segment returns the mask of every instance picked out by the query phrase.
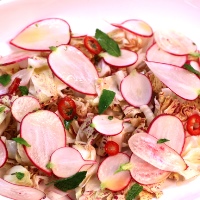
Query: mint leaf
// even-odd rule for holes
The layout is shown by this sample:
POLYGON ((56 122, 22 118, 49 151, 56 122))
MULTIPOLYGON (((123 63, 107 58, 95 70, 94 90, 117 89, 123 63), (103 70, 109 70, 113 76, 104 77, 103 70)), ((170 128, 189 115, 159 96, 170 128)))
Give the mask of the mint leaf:
POLYGON ((4 86, 8 85, 9 84, 11 80, 11 76, 8 74, 2 74, 4 75, 0 76, 0 83, 4 86))
POLYGON ((15 174, 18 180, 24 179, 22 178, 26 175, 24 173, 20 172, 16 172, 15 174))
POLYGON ((15 142, 28 147, 31 147, 31 145, 27 143, 28 142, 23 139, 24 138, 17 137, 16 138, 12 138, 12 140, 16 141, 15 142))
POLYGON ((200 57, 200 53, 196 52, 193 52, 191 53, 188 54, 194 57, 200 57))
POLYGON ((117 43, 105 33, 98 29, 96 29, 95 37, 103 49, 108 53, 113 56, 118 57, 121 55, 121 52, 119 47, 117 43))
POLYGON ((98 108, 99 114, 102 114, 109 106, 112 102, 115 96, 115 92, 109 90, 103 89, 101 96, 100 96, 98 108))
POLYGON ((126 195, 126 200, 132 200, 136 198, 143 189, 143 187, 136 183, 136 184, 133 185, 130 189, 126 195))
POLYGON ((194 69, 191 65, 187 64, 183 64, 185 65, 183 67, 189 71, 197 75, 200 75, 200 72, 194 69))
POLYGON ((170 140, 163 138, 164 139, 160 139, 156 142, 159 144, 164 143, 170 141, 170 140))
POLYGON ((2 113, 4 111, 6 107, 5 106, 1 106, 3 107, 0 107, 0 113, 2 113))
POLYGON ((71 123, 73 120, 64 120, 64 125, 66 130, 69 130, 71 123))
POLYGON ((80 183, 85 179, 87 172, 88 171, 81 171, 70 177, 57 180, 50 183, 49 184, 53 183, 55 187, 62 191, 66 192, 66 191, 74 189, 79 186, 80 183))
POLYGON ((48 48, 52 51, 56 51, 57 47, 53 46, 51 46, 48 48))
POLYGON ((27 87, 25 86, 19 86, 19 89, 22 95, 25 96, 23 95, 28 95, 29 91, 27 87))

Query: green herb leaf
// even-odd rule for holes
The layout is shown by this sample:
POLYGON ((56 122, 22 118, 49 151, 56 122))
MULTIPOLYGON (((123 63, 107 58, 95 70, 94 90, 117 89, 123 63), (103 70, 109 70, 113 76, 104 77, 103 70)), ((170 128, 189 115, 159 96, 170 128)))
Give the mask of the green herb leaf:
POLYGON ((93 128, 95 128, 95 126, 92 122, 89 126, 93 128))
POLYGON ((57 47, 53 46, 51 46, 48 48, 52 51, 56 51, 57 47))
POLYGON ((53 167, 53 163, 49 162, 46 166, 47 169, 52 169, 53 167))
POLYGON ((163 138, 164 139, 160 139, 156 142, 159 144, 164 143, 170 141, 170 140, 163 138))
POLYGON ((11 80, 11 76, 8 74, 2 74, 4 75, 0 76, 0 83, 4 86, 8 85, 9 84, 11 80))
POLYGON ((188 54, 194 57, 200 57, 200 53, 196 52, 193 52, 191 53, 188 54))
POLYGON ((108 119, 111 120, 113 119, 113 116, 108 116, 108 119))
POLYGON ((15 137, 17 138, 13 138, 11 139, 18 143, 25 146, 30 147, 32 146, 26 142, 28 141, 25 141, 23 138, 19 137, 15 137))
POLYGON ((136 184, 133 185, 130 189, 126 195, 126 200, 132 200, 136 198, 143 189, 143 187, 136 183, 136 184))
POLYGON ((194 69, 191 65, 187 64, 184 64, 184 68, 193 73, 197 75, 200 75, 200 72, 194 69))
POLYGON ((73 120, 64 120, 64 125, 66 130, 69 130, 71 123, 73 120))
POLYGON ((29 91, 27 87, 25 86, 19 86, 19 89, 22 95, 25 96, 23 95, 28 95, 29 91))
POLYGON ((115 96, 115 92, 109 90, 103 89, 101 96, 100 96, 98 108, 99 114, 102 114, 109 106, 112 102, 115 96))
POLYGON ((85 179, 87 172, 88 171, 82 171, 80 172, 79 172, 72 176, 67 178, 57 180, 50 183, 48 184, 52 184, 53 183, 55 187, 62 191, 66 192, 66 191, 74 189, 79 186, 80 183, 85 179))
POLYGON ((0 107, 0 113, 2 113, 4 111, 6 107, 5 106, 1 106, 3 107, 0 107))
POLYGON ((20 172, 16 172, 15 174, 18 180, 22 180, 25 175, 24 173, 20 172))
POLYGON ((134 166, 130 163, 124 163, 126 164, 121 164, 117 170, 116 170, 114 174, 118 173, 122 171, 127 171, 132 169, 133 167, 134 166))
POLYGON ((95 37, 98 41, 102 48, 106 51, 111 55, 117 57, 118 57, 122 54, 121 53, 120 49, 117 43, 105 33, 98 29, 96 29, 95 37))

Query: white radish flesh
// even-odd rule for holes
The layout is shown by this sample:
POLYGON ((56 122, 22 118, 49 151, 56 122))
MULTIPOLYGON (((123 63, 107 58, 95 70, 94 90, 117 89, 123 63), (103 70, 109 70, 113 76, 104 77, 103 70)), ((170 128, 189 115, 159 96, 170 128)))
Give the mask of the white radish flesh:
POLYGON ((134 134, 129 140, 128 143, 130 148, 133 153, 150 164, 162 170, 175 172, 179 172, 185 170, 186 166, 185 162, 183 160, 179 154, 164 143, 159 144, 157 143, 158 139, 146 133, 141 132, 141 133, 134 134))
POLYGON ((200 63, 199 63, 195 61, 190 61, 190 65, 196 70, 200 72, 200 63))
POLYGON ((147 52, 146 57, 147 60, 150 61, 158 62, 163 63, 174 65, 181 67, 185 64, 187 57, 183 55, 184 56, 171 55, 173 54, 168 53, 160 48, 156 43, 150 47, 147 52))
POLYGON ((136 63, 138 58, 137 53, 125 49, 121 49, 121 56, 118 57, 114 56, 111 55, 106 52, 102 54, 104 61, 108 64, 112 66, 120 68, 121 67, 127 67, 134 64, 135 63, 136 63))
POLYGON ((27 50, 44 51, 50 51, 49 47, 53 46, 57 46, 63 44, 68 44, 70 40, 70 29, 69 25, 65 20, 57 18, 47 18, 49 19, 45 19, 38 21, 37 21, 31 24, 21 31, 15 38, 10 41, 11 44, 19 48, 27 50))
POLYGON ((151 98, 152 94, 152 89, 151 84, 148 78, 144 75, 139 73, 135 70, 133 70, 128 76, 124 78, 125 79, 121 82, 121 86, 120 89, 123 96, 126 101, 130 104, 136 107, 137 107, 148 104, 151 98))
POLYGON ((46 166, 50 160, 50 158, 53 152, 59 148, 67 146, 66 145, 66 140, 65 131, 62 123, 59 117, 54 113, 50 111, 44 110, 40 110, 33 113, 30 113, 24 117, 21 123, 20 132, 20 136, 28 142, 31 146, 32 147, 25 147, 25 151, 27 154, 29 158, 33 163, 35 165, 40 169, 46 173, 51 175, 51 170, 47 169, 46 166))
POLYGON ((95 85, 95 81, 98 77, 97 71, 93 65, 85 55, 80 51, 74 47, 69 45, 62 45, 58 47, 57 46, 56 50, 51 53, 48 58, 48 63, 52 70, 59 79, 71 87, 75 90, 81 93, 93 95, 96 94, 95 85))
POLYGON ((16 200, 42 200, 40 199, 45 198, 45 194, 41 191, 31 187, 22 186, 13 184, 6 181, 0 178, 0 195, 13 199, 14 198, 16 200))
POLYGON ((113 191, 119 191, 124 189, 129 183, 131 179, 131 176, 129 171, 123 171, 116 173, 115 172, 119 169, 120 165, 128 163, 130 159, 129 158, 126 154, 120 153, 119 153, 116 155, 107 157, 101 164, 99 167, 98 172, 98 177, 100 181, 103 188, 106 188, 113 191))
POLYGON ((130 162, 133 166, 132 170, 131 168, 130 171, 131 175, 134 180, 142 184, 153 184, 158 183, 162 181, 167 178, 170 174, 171 172, 164 171, 157 168, 140 158, 134 154, 132 154, 130 160, 130 162))
POLYGON ((95 129, 100 133, 106 135, 116 135, 120 133, 123 129, 123 121, 118 119, 114 117, 110 119, 108 119, 112 116, 106 115, 96 115, 92 120, 92 124, 95 129))
POLYGON ((192 43, 194 42, 188 38, 184 35, 180 33, 171 30, 169 31, 158 31, 154 33, 155 40, 158 46, 163 50, 172 54, 179 55, 184 55, 188 54, 192 52, 195 52, 197 48, 196 44, 192 43))
POLYGON ((179 96, 185 99, 189 100, 193 100, 197 98, 200 93, 200 79, 194 74, 185 69, 175 66, 167 64, 152 62, 145 61, 150 69, 155 75, 161 81, 167 86, 175 93, 179 96))
POLYGON ((172 115, 168 115, 164 114, 162 115, 160 115, 156 118, 154 120, 150 125, 148 129, 148 133, 158 139, 166 139, 170 140, 166 142, 166 146, 167 145, 173 149, 178 153, 182 153, 180 152, 182 151, 185 139, 185 134, 183 125, 181 121, 176 117, 172 115))
POLYGON ((35 111, 41 108, 39 101, 33 97, 29 96, 24 96, 17 98, 13 103, 11 109, 13 115, 15 119, 19 122, 21 122, 24 116, 33 111, 35 111))
POLYGON ((153 31, 151 27, 145 22, 141 20, 133 19, 129 19, 131 20, 127 20, 119 24, 115 23, 112 23, 110 24, 116 27, 124 29, 133 33, 137 35, 143 36, 145 37, 149 37, 153 35, 153 31))
POLYGON ((81 155, 76 149, 69 147, 65 147, 57 150, 51 155, 51 160, 52 166, 53 164, 52 170, 55 175, 59 177, 69 177, 75 174, 85 165, 91 165, 95 163, 95 161, 93 160, 84 160, 81 155))
POLYGON ((5 163, 8 157, 8 153, 5 145, 3 141, 0 139, 0 167, 2 167, 5 163))

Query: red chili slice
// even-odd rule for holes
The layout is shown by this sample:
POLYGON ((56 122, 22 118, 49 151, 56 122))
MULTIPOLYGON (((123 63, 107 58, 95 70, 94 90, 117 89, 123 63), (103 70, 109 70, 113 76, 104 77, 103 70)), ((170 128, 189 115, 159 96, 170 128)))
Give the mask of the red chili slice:
POLYGON ((69 120, 73 119, 76 114, 76 105, 74 101, 70 98, 66 96, 66 97, 60 99, 60 101, 58 103, 58 110, 60 114, 65 120, 69 120))
POLYGON ((197 114, 193 114, 195 115, 190 116, 187 121, 187 131, 188 131, 190 135, 200 135, 200 116, 197 114))
POLYGON ((99 54, 102 50, 101 46, 100 45, 96 39, 92 37, 88 36, 87 35, 84 39, 84 44, 87 49, 92 53, 95 54, 99 54))
POLYGON ((108 155, 112 156, 117 154, 118 152, 119 154, 119 146, 116 142, 112 141, 108 141, 105 146, 105 150, 108 155))
POLYGON ((8 89, 8 94, 14 94, 17 90, 21 81, 21 79, 16 77, 8 89))

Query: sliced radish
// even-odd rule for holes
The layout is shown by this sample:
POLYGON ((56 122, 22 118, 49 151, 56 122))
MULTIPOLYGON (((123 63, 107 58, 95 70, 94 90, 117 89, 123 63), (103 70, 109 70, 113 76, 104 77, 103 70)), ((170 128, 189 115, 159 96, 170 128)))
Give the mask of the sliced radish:
POLYGON ((51 156, 52 170, 55 175, 59 177, 69 177, 75 174, 85 165, 91 165, 95 163, 95 161, 93 160, 84 160, 81 155, 76 149, 69 147, 62 147, 64 148, 57 149, 51 156))
POLYGON ((49 55, 48 60, 49 65, 57 77, 63 81, 65 83, 77 91, 82 93, 87 94, 93 95, 96 94, 95 85, 95 81, 98 77, 97 71, 93 65, 83 53, 76 48, 72 46, 68 45, 62 45, 58 47, 57 47, 55 51, 54 51, 49 55))
POLYGON ((118 153, 117 155, 107 157, 101 164, 99 167, 98 172, 98 177, 101 183, 102 188, 106 188, 113 191, 119 191, 124 189, 129 183, 131 179, 131 176, 129 171, 123 171, 116 173, 116 172, 122 164, 124 164, 128 163, 130 159, 129 158, 126 154, 122 153, 118 153))
POLYGON ((166 64, 146 61, 147 64, 150 69, 155 75, 157 77, 176 94, 185 99, 192 100, 196 99, 200 93, 200 79, 194 74, 182 68, 177 67, 177 66, 166 64))
POLYGON ((121 56, 117 57, 111 55, 106 52, 102 54, 104 61, 108 64, 112 66, 120 68, 121 67, 127 67, 134 64, 134 62, 135 64, 138 58, 137 53, 134 52, 129 50, 123 49, 121 49, 121 56))
POLYGON ((183 160, 179 154, 171 148, 165 144, 163 143, 159 144, 157 143, 158 139, 146 133, 141 132, 141 133, 134 134, 129 140, 128 143, 130 148, 133 153, 142 159, 154 166, 162 170, 175 172, 179 172, 185 170, 186 166, 185 162, 183 160))
POLYGON ((157 168, 140 158, 134 154, 132 154, 130 160, 130 162, 133 166, 132 170, 131 168, 130 171, 131 175, 134 180, 142 184, 152 184, 160 182, 167 178, 170 174, 171 172, 164 171, 157 168))
POLYGON ((153 31, 151 27, 145 22, 141 20, 133 19, 129 19, 131 20, 127 20, 119 24, 115 23, 111 23, 111 25, 112 25, 119 28, 124 29, 133 33, 137 35, 139 35, 145 37, 149 37, 153 35, 153 31))
POLYGON ((24 96, 17 98, 13 103, 11 109, 13 115, 15 119, 19 122, 21 122, 25 115, 26 115, 31 112, 35 110, 37 110, 41 108, 39 101, 33 97, 29 96, 24 96))
POLYGON ((164 114, 159 116, 153 120, 148 129, 148 133, 158 139, 164 139, 164 138, 169 140, 166 144, 173 149, 178 153, 182 153, 180 152, 182 151, 185 139, 185 134, 183 125, 181 121, 176 117, 172 115, 168 115, 164 114))
POLYGON ((196 51, 197 47, 195 43, 184 35, 183 34, 170 30, 172 31, 158 31, 154 33, 155 40, 158 46, 163 50, 172 54, 179 55, 185 55, 196 51))
POLYGON ((112 119, 108 119, 111 117, 108 115, 96 115, 92 120, 92 124, 95 129, 100 133, 104 134, 105 135, 116 135, 120 133, 123 129, 123 121, 118 119, 114 117, 112 119))
POLYGON ((144 75, 140 73, 139 73, 135 70, 134 70, 126 77, 125 77, 121 83, 121 87, 120 88, 122 95, 127 102, 132 105, 136 107, 137 107, 148 104, 151 98, 152 94, 152 89, 151 84, 148 78, 144 75))
POLYGON ((8 153, 5 145, 3 141, 0 139, 0 167, 2 167, 5 163, 8 157, 8 153))
POLYGON ((6 56, 0 57, 0 66, 8 65, 11 64, 22 61, 29 58, 34 56, 38 54, 39 53, 34 52, 24 51, 19 51, 17 52, 13 52, 13 53, 6 56))
POLYGON ((0 195, 13 199, 14 198, 16 200, 40 200, 44 198, 45 198, 45 194, 41 191, 34 188, 25 186, 17 185, 10 183, 0 178, 0 195))
POLYGON ((27 50, 43 51, 50 50, 49 47, 54 46, 58 46, 62 44, 68 44, 70 40, 70 27, 68 23, 65 20, 57 18, 47 18, 49 19, 45 19, 37 21, 29 25, 18 34, 15 38, 10 41, 11 44, 19 48, 27 50))
POLYGON ((29 158, 33 163, 33 164, 43 171, 48 174, 51 174, 51 170, 46 168, 46 166, 50 160, 50 158, 53 152, 59 148, 67 146, 66 145, 66 140, 65 131, 62 123, 59 117, 54 113, 50 111, 44 110, 40 110, 29 114, 24 117, 21 123, 20 132, 20 136, 28 142, 31 146, 32 147, 25 147, 25 151, 27 154, 29 158))
POLYGON ((151 61, 163 63, 174 65, 181 67, 185 64, 187 57, 183 55, 184 56, 171 55, 173 54, 168 53, 160 48, 156 43, 152 45, 148 50, 146 55, 146 59, 149 61, 151 61))

